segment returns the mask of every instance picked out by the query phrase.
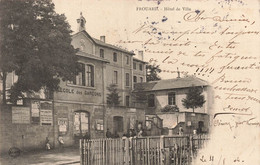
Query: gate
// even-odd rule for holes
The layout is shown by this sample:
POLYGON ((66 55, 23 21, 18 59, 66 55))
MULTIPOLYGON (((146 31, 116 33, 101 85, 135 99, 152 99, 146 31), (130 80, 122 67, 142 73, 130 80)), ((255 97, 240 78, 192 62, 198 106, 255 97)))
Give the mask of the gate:
POLYGON ((204 136, 198 136, 194 137, 186 136, 154 136, 150 137, 133 138, 111 139, 95 139, 91 140, 81 139, 80 143, 81 165, 187 165, 191 164, 192 157, 196 155, 198 149, 202 147, 205 140, 209 139, 204 136))

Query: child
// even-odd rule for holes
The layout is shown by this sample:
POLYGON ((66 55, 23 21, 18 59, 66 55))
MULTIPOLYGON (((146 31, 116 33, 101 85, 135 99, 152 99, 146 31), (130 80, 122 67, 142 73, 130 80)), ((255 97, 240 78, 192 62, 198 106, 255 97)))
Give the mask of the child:
POLYGON ((60 147, 61 148, 63 148, 64 142, 64 141, 62 137, 62 136, 59 135, 58 140, 60 147))
POLYGON ((46 137, 45 144, 46 150, 50 150, 51 149, 48 137, 46 137))

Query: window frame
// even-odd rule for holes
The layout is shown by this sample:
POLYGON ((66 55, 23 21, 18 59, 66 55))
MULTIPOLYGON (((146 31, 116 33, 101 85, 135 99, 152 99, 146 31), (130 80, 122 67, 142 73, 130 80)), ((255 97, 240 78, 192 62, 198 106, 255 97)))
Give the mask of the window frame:
POLYGON ((133 69, 136 70, 137 70, 137 63, 135 62, 133 62, 133 69))
POLYGON ((118 84, 118 71, 114 71, 113 74, 113 82, 111 83, 115 84, 118 84))
POLYGON ((78 62, 78 63, 83 66, 81 66, 81 70, 77 76, 76 74, 73 81, 67 81, 67 85, 69 86, 73 86, 87 88, 94 88, 95 86, 95 65, 94 65, 90 63, 78 62), (91 67, 91 72, 88 72, 89 67, 91 67), (90 81, 89 82, 89 78, 87 77, 90 77, 90 81), (89 76, 87 75, 91 75, 89 76))
POLYGON ((137 83, 137 76, 133 76, 133 82, 136 83, 137 83))
POLYGON ((127 54, 126 56, 126 63, 128 66, 130 62, 130 58, 127 54))
POLYGON ((143 64, 141 62, 139 65, 139 70, 142 71, 143 71, 143 64))
POLYGON ((130 85, 130 74, 129 73, 125 73, 125 78, 126 84, 125 82, 126 87, 129 87, 130 85))
POLYGON ((118 57, 116 52, 114 52, 113 55, 113 62, 117 62, 118 60, 118 58, 116 57, 118 57))
POLYGON ((95 76, 94 71, 94 66, 90 64, 86 64, 85 67, 86 69, 87 67, 87 71, 85 68, 85 73, 86 71, 85 76, 86 78, 85 79, 86 83, 85 81, 85 86, 90 87, 94 87, 95 86, 94 83, 95 82, 94 79, 95 81, 94 74, 95 76), (89 73, 89 66, 91 70, 89 73), (89 75, 90 73, 90 77, 89 75))
POLYGON ((168 95, 168 105, 176 105, 176 92, 169 92, 168 95), (171 99, 171 100, 170 101, 170 99, 171 99))
POLYGON ((125 105, 126 107, 130 107, 130 96, 128 94, 126 97, 125 95, 126 102, 125 100, 125 105))
POLYGON ((104 58, 104 49, 100 49, 100 57, 103 58, 104 58))

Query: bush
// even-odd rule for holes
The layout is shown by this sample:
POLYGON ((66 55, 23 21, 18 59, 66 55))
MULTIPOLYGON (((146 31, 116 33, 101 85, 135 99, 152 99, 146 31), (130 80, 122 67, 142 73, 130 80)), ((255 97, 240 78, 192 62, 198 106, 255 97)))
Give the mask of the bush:
POLYGON ((167 106, 163 107, 161 111, 164 112, 179 112, 179 109, 177 105, 165 105, 167 106))

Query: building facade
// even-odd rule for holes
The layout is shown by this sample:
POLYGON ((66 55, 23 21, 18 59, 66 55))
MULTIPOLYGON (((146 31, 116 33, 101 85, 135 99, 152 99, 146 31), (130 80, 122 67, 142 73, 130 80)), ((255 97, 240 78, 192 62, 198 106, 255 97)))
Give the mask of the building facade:
POLYGON ((138 104, 138 100, 136 106, 144 108, 148 117, 152 117, 155 115, 162 119, 163 123, 163 127, 167 129, 173 130, 174 133, 178 133, 179 127, 183 128, 185 133, 190 133, 194 130, 199 130, 199 132, 204 133, 208 132, 209 130, 210 117, 212 116, 213 100, 213 94, 211 88, 207 82, 198 78, 194 76, 189 77, 172 79, 165 80, 153 81, 145 83, 137 83, 135 86, 135 92, 140 92, 145 93, 147 99, 145 103, 138 104), (201 88, 206 102, 200 108, 196 108, 194 113, 192 109, 188 109, 183 106, 182 100, 185 98, 189 88, 193 86, 201 88), (171 108, 173 110, 166 110, 171 108))
MULTIPOLYGON (((134 77, 138 77, 138 82, 145 82, 146 69, 146 64, 142 59, 134 58, 134 53, 107 43, 105 40, 105 36, 101 36, 99 40, 90 36, 85 30, 85 20, 82 15, 77 20, 79 27, 79 31, 72 36, 72 45, 80 50, 77 53, 80 70, 73 81, 61 81, 59 87, 58 91, 54 92, 50 100, 44 90, 22 99, 21 104, 6 106, 1 108, 1 140, 1 144, 5 144, 5 147, 0 150, 3 152, 14 146, 24 149, 35 149, 44 148, 44 142, 46 137, 48 137, 52 147, 58 146, 58 137, 62 136, 67 147, 78 143, 78 139, 84 136, 92 138, 101 138, 105 137, 108 127, 113 134, 117 133, 120 137, 130 129, 135 129, 138 123, 145 123, 145 110, 133 107, 131 94, 134 84, 134 77), (107 98, 108 92, 107 87, 111 84, 116 84, 120 98, 120 104, 115 107, 107 105, 107 98), (138 63, 138 71, 133 68, 134 60, 138 63)), ((10 73, 8 79, 8 87, 12 85, 17 79, 13 73, 10 73)))

